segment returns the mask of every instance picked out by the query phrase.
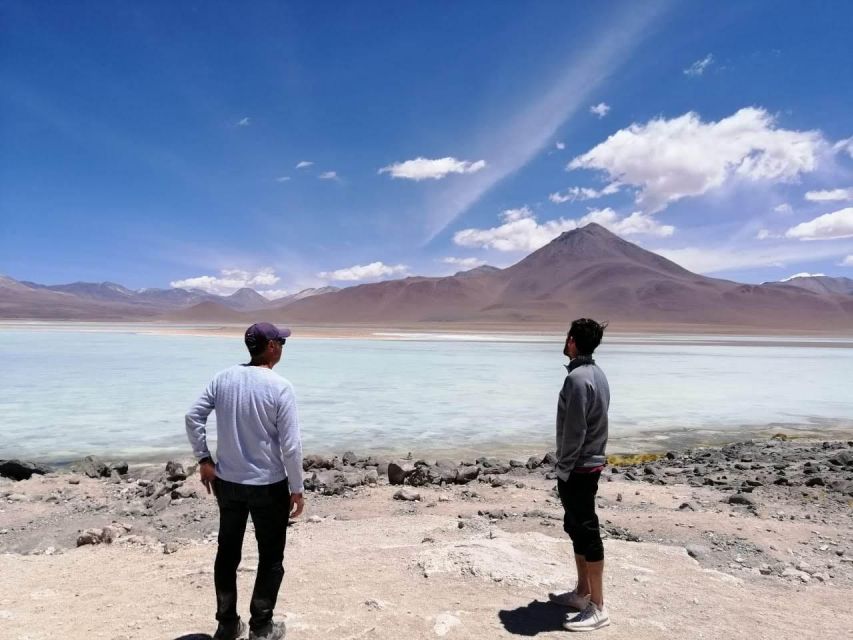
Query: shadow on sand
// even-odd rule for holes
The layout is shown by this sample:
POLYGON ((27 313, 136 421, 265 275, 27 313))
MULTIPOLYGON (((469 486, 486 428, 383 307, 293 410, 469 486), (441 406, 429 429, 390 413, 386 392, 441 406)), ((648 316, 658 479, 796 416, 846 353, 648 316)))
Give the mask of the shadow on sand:
POLYGON ((212 636, 206 633, 191 633, 176 638, 173 640, 212 640, 212 636))
POLYGON ((535 600, 528 605, 511 610, 501 610, 498 614, 500 620, 506 630, 510 633, 522 636, 534 636, 540 633, 563 630, 563 624, 570 610, 553 604, 549 602, 542 602, 535 600))

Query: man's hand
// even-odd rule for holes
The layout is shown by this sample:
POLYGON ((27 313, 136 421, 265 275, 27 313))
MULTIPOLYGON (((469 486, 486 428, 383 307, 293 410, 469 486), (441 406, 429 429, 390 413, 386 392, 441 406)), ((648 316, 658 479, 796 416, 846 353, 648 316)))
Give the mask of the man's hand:
POLYGON ((213 483, 216 477, 215 472, 215 465, 210 461, 202 461, 199 465, 199 470, 202 484, 205 486, 208 494, 210 494, 213 483))
POLYGON ((290 517, 293 518, 300 516, 303 511, 304 507, 304 498, 302 493, 292 493, 290 500, 290 517))

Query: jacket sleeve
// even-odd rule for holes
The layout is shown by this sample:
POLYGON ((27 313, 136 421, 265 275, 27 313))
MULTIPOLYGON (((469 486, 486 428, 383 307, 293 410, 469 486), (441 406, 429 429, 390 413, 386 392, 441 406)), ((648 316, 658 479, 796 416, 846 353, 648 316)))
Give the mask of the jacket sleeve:
POLYGON ((187 435, 196 459, 200 460, 206 457, 210 457, 206 436, 206 425, 209 414, 215 409, 215 379, 206 388, 185 416, 185 423, 187 435))
POLYGON ((572 380, 571 376, 567 376, 562 393, 564 397, 564 409, 562 417, 562 424, 558 424, 558 467, 567 472, 573 470, 585 441, 588 426, 586 415, 587 392, 586 385, 572 380))
POLYGON ((295 394, 292 387, 288 385, 281 393, 277 414, 276 424, 279 434, 282 458, 287 475, 291 493, 303 493, 304 489, 301 433, 298 416, 295 394))

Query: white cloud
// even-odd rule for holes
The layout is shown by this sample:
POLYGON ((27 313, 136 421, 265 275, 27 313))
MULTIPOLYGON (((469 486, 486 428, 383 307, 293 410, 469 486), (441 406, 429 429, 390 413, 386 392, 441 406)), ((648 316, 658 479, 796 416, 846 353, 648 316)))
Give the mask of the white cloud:
POLYGON ((386 265, 382 262, 378 261, 365 265, 355 265, 351 267, 328 272, 322 272, 318 274, 318 277, 328 280, 341 281, 360 281, 374 279, 385 276, 402 275, 407 273, 408 269, 407 265, 386 265))
POLYGON ((559 141, 555 143, 555 146, 557 150, 564 150, 565 148, 565 143, 559 141))
POLYGON ((842 188, 830 190, 808 191, 805 195, 806 200, 814 202, 837 201, 842 201, 853 200, 853 187, 848 188, 842 188))
POLYGON ((786 203, 782 203, 774 208, 774 212, 782 214, 789 214, 793 213, 793 209, 790 204, 786 203))
POLYGON ((792 275, 788 277, 781 279, 780 282, 788 282, 797 278, 825 277, 825 274, 821 273, 815 273, 801 272, 792 275))
POLYGON ((562 193, 557 192, 549 194, 549 200, 554 203, 559 204, 567 202, 582 201, 600 198, 607 195, 611 195, 619 192, 621 184, 614 182, 599 190, 583 187, 571 187, 562 193))
POLYGON ((283 183, 291 180, 292 179, 288 176, 281 176, 274 179, 279 183, 283 183))
POLYGON ((846 266, 853 267, 853 255, 848 255, 840 262, 840 266, 846 266))
POLYGON ((430 159, 419 157, 415 159, 389 165, 378 170, 378 174, 390 173, 393 178, 401 178, 419 181, 427 179, 441 179, 452 173, 459 174, 466 174, 475 173, 486 167, 486 163, 483 159, 473 162, 449 157, 430 159))
POLYGON ((328 180, 338 180, 339 178, 335 171, 327 171, 318 175, 319 179, 328 180))
POLYGON ((472 257, 461 258, 455 257, 445 257, 440 261, 446 264, 452 265, 464 269, 470 269, 487 264, 484 260, 472 257))
POLYGON ((314 164, 312 161, 302 160, 294 167, 297 169, 301 169, 309 167, 313 165, 314 164))
POLYGON ((635 201, 647 212, 660 211, 672 202, 688 196, 698 196, 723 185, 728 179, 790 181, 817 168, 820 152, 828 146, 818 131, 796 131, 777 128, 773 117, 761 108, 745 108, 717 122, 704 123, 696 113, 690 112, 670 120, 656 119, 643 125, 636 124, 619 131, 586 153, 573 159, 568 166, 569 170, 584 168, 604 171, 612 180, 640 188, 635 201))
POLYGON ((592 222, 602 225, 615 233, 628 235, 635 234, 657 235, 662 237, 671 235, 674 231, 674 227, 667 225, 660 225, 649 216, 640 212, 635 212, 621 220, 611 208, 591 210, 588 214, 577 220, 561 218, 539 224, 530 207, 525 207, 507 210, 500 215, 501 225, 487 229, 463 229, 453 235, 453 242, 459 246, 487 248, 503 251, 533 251, 543 246, 565 231, 572 230, 592 222))
POLYGON ((712 65, 714 61, 713 55, 710 53, 700 60, 695 61, 691 66, 683 70, 683 73, 688 76, 695 77, 703 75, 706 69, 712 65))
POLYGON ((246 127, 244 126, 248 126, 252 123, 249 117, 243 117, 242 119, 238 121, 237 126, 246 127))
POLYGON ((596 105, 590 106, 589 111, 600 119, 606 116, 609 112, 611 108, 610 106, 603 102, 601 102, 596 105))
POLYGON ((764 240, 774 238, 778 238, 779 236, 773 233, 766 229, 761 228, 757 233, 755 237, 758 240, 764 240))
POLYGON ((280 279, 270 267, 253 272, 237 269, 222 269, 219 276, 199 276, 171 282, 170 286, 174 288, 199 289, 212 294, 221 295, 228 295, 241 288, 247 287, 252 288, 275 285, 280 279))
POLYGON ((280 289, 268 289, 266 290, 257 290, 257 292, 268 300, 275 300, 283 297, 290 294, 290 290, 280 289))
POLYGON ((806 222, 801 223, 787 230, 786 237, 804 240, 827 240, 853 237, 853 207, 848 207, 834 212, 825 214, 806 222))

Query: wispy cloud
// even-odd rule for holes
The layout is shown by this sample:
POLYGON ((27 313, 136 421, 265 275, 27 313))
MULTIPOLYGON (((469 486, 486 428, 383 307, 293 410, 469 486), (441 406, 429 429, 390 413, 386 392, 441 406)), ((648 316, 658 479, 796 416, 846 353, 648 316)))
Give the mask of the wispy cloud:
POLYGON ((355 265, 350 267, 328 272, 322 272, 317 275, 321 278, 332 281, 347 281, 351 282, 371 280, 382 277, 407 274, 408 270, 407 265, 385 265, 382 261, 378 261, 365 265, 355 265))
POLYGON ((244 127, 248 127, 251 123, 251 119, 248 117, 244 117, 237 122, 237 126, 244 127))
POLYGON ((589 111, 600 119, 605 117, 612 108, 604 102, 601 102, 595 105, 589 107, 589 111))
POLYGON ((786 203, 783 203, 773 208, 774 212, 786 215, 793 213, 793 209, 790 204, 786 203))
POLYGON ((318 178, 322 180, 339 180, 339 176, 337 175, 336 171, 327 171, 319 174, 318 178))
POLYGON ((295 168, 298 169, 308 168, 314 164, 312 161, 303 160, 299 162, 298 162, 295 168))
POLYGON ((566 145, 565 144, 564 142, 559 141, 555 143, 555 148, 558 150, 564 150, 566 145))
POLYGON ((605 196, 614 194, 619 192, 621 185, 618 183, 612 183, 599 190, 593 188, 579 187, 575 186, 568 189, 562 193, 558 192, 549 194, 549 200, 556 204, 560 204, 568 202, 582 201, 596 199, 605 196))
POLYGON ((839 266, 844 266, 853 267, 853 255, 847 255, 839 264, 839 266))
POLYGON ((853 187, 848 188, 841 188, 830 190, 824 190, 808 191, 805 195, 806 200, 814 202, 841 201, 846 201, 853 200, 853 187))
POLYGON ((388 173, 394 178, 400 178, 418 181, 429 179, 439 180, 450 174, 467 174, 479 172, 486 167, 486 160, 473 161, 459 160, 453 157, 448 157, 433 159, 419 157, 414 159, 389 165, 378 170, 379 174, 388 173))
POLYGON ((446 257, 441 260, 442 263, 452 265, 464 269, 471 269, 486 264, 486 261, 478 258, 470 257, 463 258, 455 257, 446 257))
POLYGON ((652 24, 669 3, 664 1, 639 3, 629 12, 623 12, 591 42, 577 48, 578 53, 566 60, 553 83, 502 124, 490 122, 481 130, 477 157, 488 158, 489 167, 469 180, 459 181, 433 195, 427 203, 427 241, 431 240, 456 218, 466 211, 497 184, 525 165, 552 142, 559 127, 568 119, 589 104, 590 97, 610 75, 629 57, 641 40, 654 32, 652 24))
POLYGON ((827 240, 847 238, 853 237, 853 207, 849 207, 819 216, 809 221, 801 223, 787 230, 786 237, 804 240, 827 240))
POLYGON ((592 169, 602 171, 612 180, 639 188, 636 201, 645 211, 655 212, 682 198, 701 195, 734 179, 753 181, 788 182, 817 169, 821 154, 830 147, 820 132, 788 130, 777 127, 773 116, 762 108, 742 108, 732 115, 715 122, 705 122, 693 111, 671 119, 658 118, 645 124, 634 124, 613 134, 605 141, 569 162, 568 169, 592 169))
POLYGON ((253 272, 237 269, 222 269, 218 276, 204 275, 173 281, 169 285, 174 288, 197 289, 216 295, 228 295, 242 288, 268 287, 276 284, 280 279, 272 268, 265 268, 253 272))
POLYGON ((709 53, 703 58, 696 61, 687 68, 683 70, 684 74, 691 77, 695 77, 702 76, 707 69, 714 63, 714 59, 713 55, 709 53))
POLYGON ((281 183, 287 182, 291 180, 292 179, 288 176, 280 176, 275 179, 276 182, 281 183))

